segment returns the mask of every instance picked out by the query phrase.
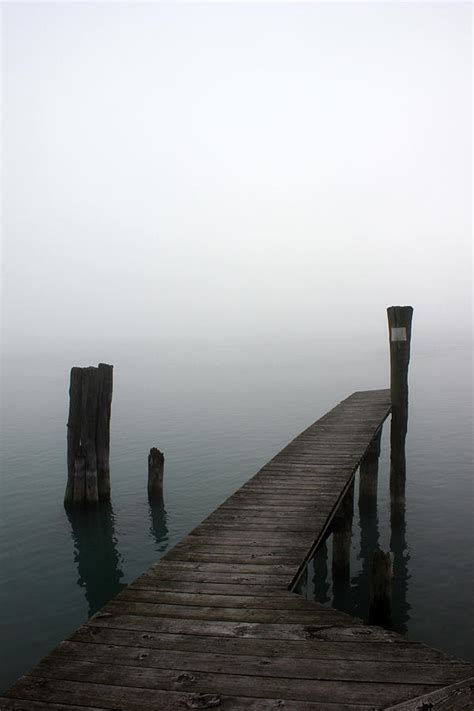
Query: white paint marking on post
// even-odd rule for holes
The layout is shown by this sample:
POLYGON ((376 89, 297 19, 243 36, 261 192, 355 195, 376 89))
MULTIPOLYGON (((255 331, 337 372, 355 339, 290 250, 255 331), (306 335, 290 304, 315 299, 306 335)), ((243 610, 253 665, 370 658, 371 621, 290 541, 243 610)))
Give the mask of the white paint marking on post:
POLYGON ((405 327, 392 327, 391 330, 391 340, 392 342, 399 341, 405 341, 407 340, 406 329, 405 327))

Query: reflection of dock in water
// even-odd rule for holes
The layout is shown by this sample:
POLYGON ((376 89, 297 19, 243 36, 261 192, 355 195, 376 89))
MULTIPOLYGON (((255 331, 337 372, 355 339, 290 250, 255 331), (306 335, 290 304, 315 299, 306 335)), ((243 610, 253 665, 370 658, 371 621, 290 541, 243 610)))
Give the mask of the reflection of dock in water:
POLYGON ((154 501, 150 500, 149 503, 150 529, 151 536, 156 544, 156 551, 159 553, 164 553, 168 546, 169 538, 167 524, 167 516, 163 501, 154 501))
POLYGON ((67 515, 71 524, 75 560, 77 564, 78 576, 77 584, 84 589, 88 607, 88 613, 90 617, 107 602, 124 588, 125 584, 120 582, 123 576, 121 568, 122 560, 117 548, 114 525, 114 515, 112 507, 109 502, 93 509, 68 511, 67 515))
POLYGON ((402 501, 397 504, 392 504, 391 511, 391 529, 390 548, 393 558, 392 605, 393 603, 393 629, 401 634, 407 632, 407 623, 409 619, 409 615, 410 605, 407 600, 409 576, 408 569, 408 564, 410 557, 406 539, 405 502, 402 501))

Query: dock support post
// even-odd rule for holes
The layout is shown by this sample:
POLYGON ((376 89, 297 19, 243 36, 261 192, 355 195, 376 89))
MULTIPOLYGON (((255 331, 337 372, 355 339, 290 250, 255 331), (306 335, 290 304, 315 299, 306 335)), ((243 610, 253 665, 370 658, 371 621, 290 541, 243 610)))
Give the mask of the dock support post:
POLYGON ((368 449, 360 464, 359 497, 359 510, 369 511, 376 509, 377 498, 378 476, 378 471, 381 443, 382 427, 380 427, 368 449))
POLYGON ((164 461, 164 456, 162 452, 156 448, 151 448, 148 458, 148 495, 151 500, 159 500, 163 498, 163 483, 164 461))
POLYGON ((102 500, 108 500, 110 496, 110 478, 109 461, 110 439, 110 423, 112 392, 112 376, 113 366, 100 363, 99 367, 90 367, 84 368, 72 367, 70 377, 70 402, 67 429, 67 453, 68 477, 64 501, 66 508, 97 504, 102 500))
POLYGON ((392 608, 392 572, 390 554, 377 549, 373 555, 369 588, 369 624, 378 625, 384 627, 389 628, 391 624, 392 608))
POLYGON ((391 446, 390 463, 390 488, 392 505, 404 501, 406 472, 405 446, 408 418, 408 369, 410 357, 411 329, 413 310, 412 306, 392 306, 387 309, 390 345, 390 383, 392 411, 390 442, 391 446))
POLYGON ((354 502, 354 482, 353 480, 337 511, 333 521, 333 557, 332 564, 333 582, 336 578, 347 579, 350 574, 350 555, 352 531, 352 526, 354 502))

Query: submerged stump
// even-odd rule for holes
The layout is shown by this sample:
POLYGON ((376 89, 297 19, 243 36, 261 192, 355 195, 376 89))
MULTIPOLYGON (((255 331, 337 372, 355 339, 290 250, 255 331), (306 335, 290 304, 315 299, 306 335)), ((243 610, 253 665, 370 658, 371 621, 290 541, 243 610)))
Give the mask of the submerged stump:
POLYGON ((97 367, 71 368, 69 393, 70 398, 67 428, 67 452, 68 474, 64 503, 67 508, 77 508, 89 505, 96 505, 102 500, 108 500, 110 496, 110 471, 109 466, 111 405, 112 397, 112 381, 113 365, 101 364, 97 367))

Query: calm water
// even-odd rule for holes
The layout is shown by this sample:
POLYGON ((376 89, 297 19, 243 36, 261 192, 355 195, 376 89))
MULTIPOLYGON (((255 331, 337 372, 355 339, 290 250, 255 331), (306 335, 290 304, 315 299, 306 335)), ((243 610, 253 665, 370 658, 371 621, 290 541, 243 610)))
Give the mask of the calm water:
MULTIPOLYGON (((388 386, 388 350, 341 342, 328 351, 327 344, 300 344, 283 349, 275 345, 254 347, 183 344, 47 356, 33 355, 4 360, 2 400, 3 408, 1 562, 2 662, 0 688, 6 687, 104 603, 179 540, 301 430, 354 390, 388 386), (65 448, 69 369, 73 365, 97 364, 100 360, 115 364, 115 377, 112 419, 112 505, 98 516, 68 517, 62 506, 66 477, 65 448), (152 445, 165 451, 165 505, 151 510, 146 496, 147 454, 152 445)), ((443 348, 414 343, 410 375, 410 413, 407 446, 407 504, 404 524, 391 533, 388 492, 388 426, 384 433, 379 474, 379 504, 376 518, 361 521, 355 508, 351 584, 339 591, 326 571, 332 550, 320 551, 308 571, 305 594, 363 616, 366 602, 368 554, 376 543, 394 553, 396 626, 409 636, 474 661, 473 566, 474 539, 472 469, 472 360, 468 347, 443 348)))

